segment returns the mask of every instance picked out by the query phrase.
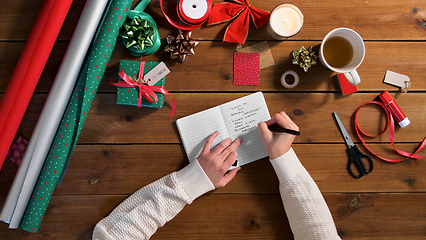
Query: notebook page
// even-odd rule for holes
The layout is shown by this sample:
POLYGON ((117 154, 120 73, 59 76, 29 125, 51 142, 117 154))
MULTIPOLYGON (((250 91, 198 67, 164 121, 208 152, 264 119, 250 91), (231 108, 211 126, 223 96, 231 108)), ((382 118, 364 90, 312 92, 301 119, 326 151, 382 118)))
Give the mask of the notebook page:
POLYGON ((229 136, 233 139, 240 137, 242 138, 242 143, 236 151, 238 154, 238 166, 239 166, 249 163, 267 156, 257 124, 261 121, 266 121, 270 119, 270 115, 262 92, 258 92, 219 106, 221 110, 223 118, 225 122, 229 136))
POLYGON ((210 135, 217 130, 219 133, 218 137, 216 137, 212 144, 212 148, 228 137, 227 129, 222 117, 219 107, 215 107, 210 109, 190 115, 186 117, 181 118, 176 121, 176 124, 182 140, 184 148, 190 162, 191 162, 197 158, 201 152, 208 137, 210 135))

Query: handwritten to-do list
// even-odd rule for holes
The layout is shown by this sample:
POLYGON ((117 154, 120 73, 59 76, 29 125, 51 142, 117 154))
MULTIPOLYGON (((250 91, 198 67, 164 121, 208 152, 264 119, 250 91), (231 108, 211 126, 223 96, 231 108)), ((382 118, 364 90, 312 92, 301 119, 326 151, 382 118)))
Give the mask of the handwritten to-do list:
POLYGON ((245 108, 249 108, 250 107, 247 101, 242 103, 243 104, 239 104, 228 107, 229 116, 232 118, 227 123, 230 127, 232 132, 239 132, 243 133, 249 131, 257 127, 257 122, 255 118, 257 114, 257 112, 261 110, 260 107, 255 107, 257 108, 246 110, 245 112, 245 108))
POLYGON ((188 156, 189 161, 195 160, 200 153, 208 136, 215 131, 219 131, 219 135, 214 141, 212 145, 213 147, 225 139, 230 137, 234 140, 239 137, 242 139, 242 143, 236 151, 238 154, 238 166, 243 165, 267 156, 260 134, 258 130, 257 126, 260 121, 268 121, 270 117, 268 109, 262 93, 258 92, 201 112, 179 119, 176 122, 186 152, 188 156))

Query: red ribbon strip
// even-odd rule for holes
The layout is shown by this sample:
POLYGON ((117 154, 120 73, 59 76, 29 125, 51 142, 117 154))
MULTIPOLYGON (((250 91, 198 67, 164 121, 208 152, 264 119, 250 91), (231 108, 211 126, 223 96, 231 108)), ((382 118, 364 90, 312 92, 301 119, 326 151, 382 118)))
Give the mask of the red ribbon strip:
POLYGON ((231 2, 227 2, 216 4, 215 3, 213 7, 210 16, 208 20, 208 25, 218 24, 229 21, 233 20, 226 29, 223 41, 230 42, 235 42, 243 44, 246 40, 248 33, 249 23, 250 16, 256 28, 259 28, 268 22, 270 14, 269 12, 257 9, 250 5, 247 0, 234 0, 231 2))
POLYGON ((139 69, 138 79, 135 80, 124 72, 124 68, 118 75, 125 81, 120 81, 117 83, 107 82, 110 84, 117 87, 139 87, 138 95, 139 94, 138 98, 137 107, 142 107, 142 95, 149 103, 154 103, 158 101, 158 96, 154 93, 156 92, 168 95, 172 98, 172 105, 170 114, 169 118, 173 116, 175 112, 176 105, 174 99, 168 91, 164 89, 164 86, 150 86, 142 82, 143 80, 143 72, 145 61, 141 61, 140 70, 139 69))
POLYGON ((179 29, 184 30, 192 30, 197 28, 201 26, 208 18, 212 9, 212 1, 210 0, 206 0, 208 7, 208 8, 204 16, 198 19, 193 19, 187 16, 184 12, 182 6, 182 0, 179 0, 177 4, 176 11, 179 18, 184 24, 179 23, 170 18, 165 12, 163 8, 163 0, 160 0, 160 7, 167 21, 173 26, 179 29))
POLYGON ((358 136, 366 148, 374 155, 380 159, 381 159, 388 162, 399 162, 404 160, 408 158, 421 159, 423 159, 422 156, 416 154, 422 149, 422 148, 426 146, 426 137, 416 151, 413 153, 408 153, 400 150, 395 147, 394 142, 395 125, 394 120, 392 114, 391 114, 383 103, 375 101, 371 101, 361 105, 356 111, 355 114, 355 128, 358 136), (376 136, 369 135, 362 131, 359 126, 358 123, 358 118, 359 110, 367 104, 376 104, 380 106, 385 110, 387 118, 387 125, 383 132, 376 136), (399 154, 405 157, 406 158, 395 160, 387 159, 379 156, 372 151, 367 145, 365 141, 362 138, 362 134, 368 137, 378 137, 382 135, 386 132, 389 127, 390 129, 390 140, 393 147, 399 154))

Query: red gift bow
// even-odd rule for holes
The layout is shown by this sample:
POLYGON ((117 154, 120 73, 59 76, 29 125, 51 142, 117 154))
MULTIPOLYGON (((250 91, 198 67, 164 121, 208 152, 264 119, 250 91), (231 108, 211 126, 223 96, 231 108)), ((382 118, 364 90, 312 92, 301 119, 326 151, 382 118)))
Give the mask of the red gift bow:
POLYGON ((145 61, 141 61, 138 77, 136 80, 126 74, 123 68, 119 75, 124 81, 120 81, 117 83, 113 83, 108 81, 108 83, 114 86, 121 87, 138 87, 139 89, 137 107, 142 107, 142 95, 149 103, 154 103, 158 101, 158 98, 155 92, 166 94, 172 98, 172 103, 171 112, 169 118, 173 116, 175 112, 176 105, 174 99, 168 91, 164 89, 164 86, 150 86, 143 82, 143 72, 145 61))
POLYGON ((208 25, 218 24, 229 21, 233 20, 226 29, 223 41, 230 42, 235 42, 239 43, 244 44, 248 34, 249 24, 249 18, 250 16, 256 28, 259 28, 268 22, 270 13, 266 11, 260 10, 255 8, 248 3, 248 0, 234 0, 231 2, 227 2, 216 4, 214 4, 208 20, 208 25))

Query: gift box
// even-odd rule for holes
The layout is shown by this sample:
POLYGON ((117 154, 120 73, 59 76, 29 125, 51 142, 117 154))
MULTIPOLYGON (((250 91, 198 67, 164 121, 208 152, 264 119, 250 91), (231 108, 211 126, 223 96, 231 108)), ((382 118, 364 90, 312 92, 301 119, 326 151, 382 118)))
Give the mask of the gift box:
MULTIPOLYGON (((122 105, 128 105, 137 106, 139 94, 139 89, 136 87, 127 88, 129 87, 117 87, 117 99, 116 103, 122 105)), ((134 79, 138 79, 141 63, 140 61, 126 60, 120 60, 119 67, 119 71, 123 70, 126 75, 134 79)), ((143 97, 142 102, 142 107, 158 108, 162 108, 164 101, 164 97, 162 93, 155 92, 159 100, 153 103, 152 103, 147 100, 143 97)), ((146 74, 159 63, 157 62, 145 61, 143 69, 143 74, 146 74)), ((155 86, 164 86, 166 77, 162 77, 158 82, 153 85, 155 86)), ((119 82, 124 80, 119 76, 119 82)))

